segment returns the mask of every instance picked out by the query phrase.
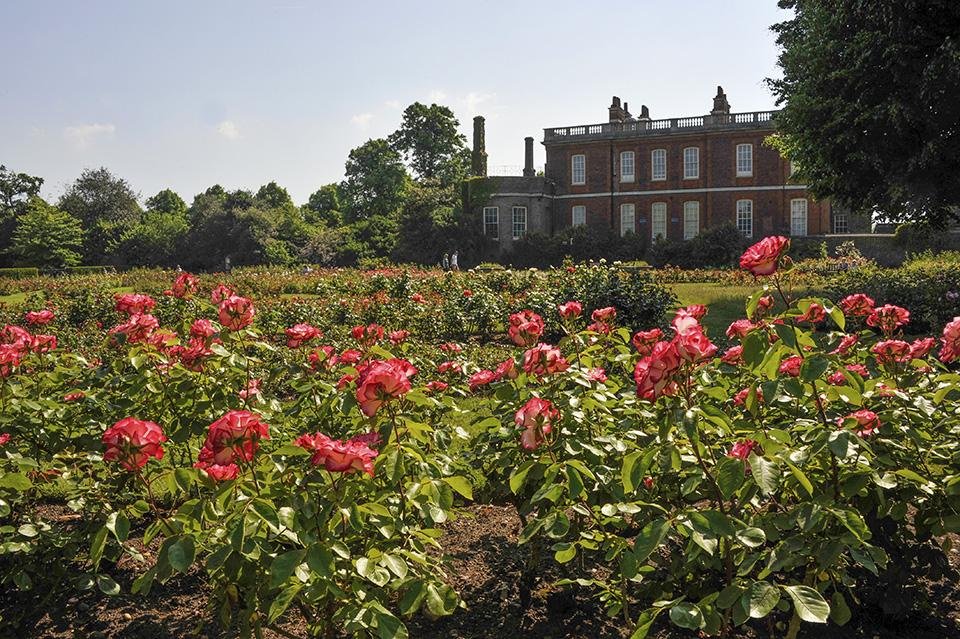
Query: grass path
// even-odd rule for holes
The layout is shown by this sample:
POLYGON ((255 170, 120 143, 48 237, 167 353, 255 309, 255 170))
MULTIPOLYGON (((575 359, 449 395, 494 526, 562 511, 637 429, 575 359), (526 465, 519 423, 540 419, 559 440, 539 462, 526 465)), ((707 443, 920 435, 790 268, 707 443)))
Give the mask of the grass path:
POLYGON ((715 283, 679 283, 670 285, 670 288, 678 298, 680 307, 696 304, 705 304, 708 308, 708 313, 703 321, 709 335, 718 340, 725 332, 730 323, 745 316, 745 306, 747 298, 759 290, 761 286, 734 286, 715 283))

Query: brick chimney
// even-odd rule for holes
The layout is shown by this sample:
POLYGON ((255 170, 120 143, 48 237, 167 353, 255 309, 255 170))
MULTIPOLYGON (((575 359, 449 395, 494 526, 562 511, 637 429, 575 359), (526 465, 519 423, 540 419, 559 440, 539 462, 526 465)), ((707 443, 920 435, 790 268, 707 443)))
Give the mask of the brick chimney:
POLYGON ((622 122, 625 118, 625 111, 621 105, 620 97, 616 96, 612 96, 612 102, 609 108, 609 122, 622 122))
POLYGON ((533 165, 534 145, 534 137, 525 137, 525 160, 523 172, 523 177, 531 177, 535 176, 535 173, 533 165))
POLYGON ((480 177, 487 177, 487 154, 485 150, 485 119, 481 116, 474 117, 473 136, 473 146, 471 160, 471 172, 473 176, 480 177))
POLYGON ((723 90, 721 86, 717 86, 717 94, 713 100, 713 108, 711 112, 713 116, 729 115, 731 107, 723 90))

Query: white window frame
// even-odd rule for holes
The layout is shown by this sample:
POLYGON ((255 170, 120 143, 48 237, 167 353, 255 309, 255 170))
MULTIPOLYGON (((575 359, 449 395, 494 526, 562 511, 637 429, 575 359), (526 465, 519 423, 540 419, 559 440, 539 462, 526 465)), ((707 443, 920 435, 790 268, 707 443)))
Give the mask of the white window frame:
POLYGON ((586 158, 585 154, 576 154, 571 157, 571 185, 586 185, 586 158), (580 165, 578 168, 578 160, 580 165))
POLYGON ((527 207, 523 206, 512 206, 512 236, 514 240, 519 239, 526 234, 527 226, 527 207), (522 217, 518 217, 518 213, 522 214, 522 217))
POLYGON ((586 205, 574 205, 571 209, 571 227, 586 226, 586 205))
POLYGON ((790 210, 790 226, 791 236, 799 237, 806 236, 808 232, 808 200, 805 198, 791 199, 790 210), (802 219, 802 227, 800 222, 802 219))
POLYGON ((620 154, 620 182, 634 182, 636 178, 635 163, 635 155, 634 151, 622 151, 620 154))
POLYGON ((620 207, 620 233, 621 237, 625 236, 627 232, 636 232, 636 206, 632 203, 623 203, 620 207))
POLYGON ((736 227, 746 238, 753 238, 753 201, 748 199, 744 199, 736 201, 736 227))
POLYGON ((699 179, 700 159, 699 147, 687 147, 683 149, 683 161, 684 179, 699 179))
POLYGON ((661 148, 651 150, 651 181, 665 181, 667 173, 667 150, 661 148))
POLYGON ((693 201, 687 201, 683 203, 683 239, 687 240, 695 238, 700 233, 700 202, 695 200, 693 201))
POLYGON ((736 177, 749 177, 753 175, 753 143, 736 144, 736 177))
POLYGON ((834 216, 833 225, 833 230, 834 234, 849 234, 849 218, 847 213, 843 212, 838 213, 836 212, 832 215, 834 216), (840 221, 841 223, 842 220, 842 231, 840 221))
POLYGON ((499 207, 495 206, 491 207, 483 207, 483 229, 484 235, 493 239, 499 239, 499 207), (488 233, 488 226, 492 226, 494 229, 494 233, 488 233), (489 217, 492 212, 492 223, 489 217))
POLYGON ((667 215, 668 211, 666 202, 654 202, 651 206, 651 239, 655 240, 659 237, 666 239, 668 230, 667 223, 667 215))

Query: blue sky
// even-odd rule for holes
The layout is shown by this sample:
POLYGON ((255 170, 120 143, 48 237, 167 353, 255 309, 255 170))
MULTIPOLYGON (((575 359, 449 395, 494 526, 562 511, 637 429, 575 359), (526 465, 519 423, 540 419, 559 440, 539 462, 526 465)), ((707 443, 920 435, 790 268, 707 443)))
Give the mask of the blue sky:
MULTIPOLYGON (((304 0, 166 0, 150 2, 119 0, 3 0, 0 4, 0 58, 5 61, 0 91, 0 164, 46 178, 44 196, 55 199, 83 168, 104 166, 128 180, 144 198, 170 186, 188 200, 211 184, 253 189, 272 179, 287 187, 298 204, 323 184, 340 180, 348 151, 371 137, 388 135, 399 123, 403 107, 414 101, 437 102, 453 107, 469 140, 472 116, 486 116, 490 168, 523 165, 523 136, 541 139, 543 127, 604 122, 611 95, 621 95, 635 113, 646 103, 653 118, 706 114, 718 84, 723 85, 735 111, 763 110, 774 106, 763 79, 777 74, 775 44, 768 26, 786 17, 773 0, 628 0, 619 5, 565 1, 357 0, 335 3, 304 0)), ((536 164, 543 164, 543 149, 537 144, 536 164)))

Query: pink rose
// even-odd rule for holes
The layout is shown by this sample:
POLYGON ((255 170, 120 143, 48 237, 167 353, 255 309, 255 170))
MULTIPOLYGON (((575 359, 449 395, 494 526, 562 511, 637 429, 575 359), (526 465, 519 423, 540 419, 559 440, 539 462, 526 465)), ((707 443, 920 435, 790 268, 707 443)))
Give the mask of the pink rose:
POLYGON ((295 445, 302 447, 312 452, 311 462, 314 466, 323 465, 327 471, 344 473, 365 472, 370 476, 374 476, 373 467, 373 460, 379 453, 368 446, 379 441, 378 436, 361 435, 345 441, 333 439, 319 432, 312 435, 304 435, 295 440, 295 445))
POLYGON ((410 332, 406 330, 401 329, 390 332, 389 337, 390 341, 393 346, 397 346, 401 344, 407 340, 410 336, 410 332))
POLYGON ((866 321, 868 325, 880 329, 887 336, 891 335, 893 331, 909 322, 910 315, 909 311, 901 307, 889 304, 878 308, 875 308, 866 321))
POLYGON ((383 338, 384 330, 380 325, 373 323, 366 326, 359 325, 354 327, 351 331, 352 337, 363 345, 368 347, 374 345, 383 338))
POLYGON ((171 289, 172 295, 178 298, 187 298, 191 295, 196 292, 199 284, 198 278, 188 273, 184 272, 177 277, 171 289))
POLYGON ((861 437, 869 436, 878 433, 881 423, 876 413, 866 409, 853 412, 838 420, 838 428, 844 428, 845 424, 855 420, 855 428, 854 432, 861 437))
POLYGON ((269 439, 269 426, 261 420, 260 416, 250 412, 241 410, 232 410, 210 424, 205 442, 199 453, 196 467, 205 468, 209 465, 227 465, 236 463, 241 460, 248 462, 252 461, 262 439, 269 439))
POLYGON ((745 439, 734 443, 727 455, 729 457, 736 458, 745 461, 747 460, 750 454, 757 445, 756 441, 749 439, 745 439))
POLYGON ((223 284, 218 284, 211 292, 211 303, 215 305, 219 305, 226 299, 234 295, 234 291, 223 284))
POLYGON ((238 331, 251 325, 256 313, 253 303, 250 299, 235 295, 231 295, 220 303, 219 310, 219 320, 220 324, 229 330, 238 331))
POLYGON ((356 393, 356 398, 362 413, 368 417, 375 416, 381 405, 390 400, 401 396, 409 391, 411 387, 410 378, 418 372, 407 360, 397 359, 391 359, 371 362, 360 371, 356 393))
POLYGON ((569 364, 564 358, 560 350, 553 346, 541 343, 530 349, 525 352, 523 358, 523 368, 528 374, 539 376, 558 373, 567 370, 569 364))
POLYGON ((128 293, 123 295, 117 294, 114 295, 115 302, 115 309, 119 312, 125 313, 129 315, 142 314, 148 313, 155 307, 156 301, 148 295, 128 293))
POLYGON ((566 320, 571 320, 579 317, 582 315, 583 309, 581 302, 571 301, 558 305, 558 311, 561 317, 566 320))
POLYGON ((25 313, 25 321, 31 325, 45 325, 52 321, 55 317, 54 312, 48 309, 46 309, 39 311, 30 311, 25 313))
POLYGON ((676 384, 673 377, 680 366, 680 357, 674 342, 658 342, 654 347, 649 355, 641 359, 635 367, 634 378, 637 385, 637 396, 654 402, 660 395, 670 395, 676 390, 676 384))
POLYGON ((652 350, 655 344, 662 339, 664 335, 662 330, 657 328, 646 331, 638 331, 633 337, 631 341, 642 357, 648 355, 652 350))
POLYGON ((549 401, 534 397, 529 400, 515 415, 515 423, 522 428, 521 441, 522 446, 529 450, 534 450, 545 441, 545 436, 552 431, 552 422, 559 418, 559 413, 549 401))
POLYGON ((932 337, 917 339, 911 343, 909 355, 911 359, 924 359, 936 345, 936 339, 932 337))
POLYGON ((754 323, 747 319, 739 319, 730 324, 726 331, 726 336, 731 339, 737 338, 743 340, 748 333, 756 327, 754 323))
POLYGON ((541 317, 529 310, 524 311, 510 315, 508 333, 513 343, 519 346, 529 346, 536 343, 544 330, 544 323, 541 317))
POLYGON ((284 330, 287 337, 287 346, 290 348, 298 348, 306 343, 322 336, 323 334, 320 330, 311 325, 304 323, 300 323, 284 330))
POLYGON ((817 302, 811 302, 806 311, 796 319, 799 322, 808 322, 816 324, 824 320, 826 313, 825 309, 817 302))
POLYGON ((941 339, 941 348, 939 357, 942 362, 948 363, 960 358, 960 315, 944 326, 941 339))
POLYGON ((490 370, 480 370, 469 377, 468 383, 470 391, 474 391, 483 386, 485 386, 497 380, 496 374, 490 370))
POLYGON ((874 309, 875 303, 873 299, 862 293, 858 293, 849 295, 840 300, 840 304, 845 314, 855 316, 861 316, 865 317, 871 315, 874 309))
POLYGON ((897 362, 902 362, 909 361, 910 357, 910 346, 907 342, 900 340, 885 340, 874 345, 871 350, 876 356, 878 362, 882 364, 891 364, 897 362))
POLYGON ((852 346, 859 342, 859 338, 857 334, 844 336, 837 347, 830 354, 846 354, 852 346))
POLYGON ((776 272, 779 262, 790 246, 790 240, 782 236, 771 236, 763 239, 747 249, 740 258, 740 268, 747 271, 756 277, 772 275, 776 272))
POLYGON ((792 377, 798 377, 800 374, 800 369, 803 362, 802 358, 798 356, 792 356, 784 359, 779 367, 778 372, 782 374, 786 374, 792 377))
POLYGON ((610 324, 615 320, 617 312, 615 307, 604 307, 593 311, 590 318, 595 322, 599 323, 610 324))
POLYGON ((721 362, 731 365, 738 365, 743 363, 742 355, 743 347, 740 345, 735 345, 727 350, 721 357, 721 362))
POLYGON ((101 439, 106 449, 102 458, 106 461, 118 461, 125 470, 133 471, 145 466, 150 457, 162 460, 163 452, 162 443, 167 440, 161 429, 156 423, 129 417, 121 420, 105 431, 101 439))

